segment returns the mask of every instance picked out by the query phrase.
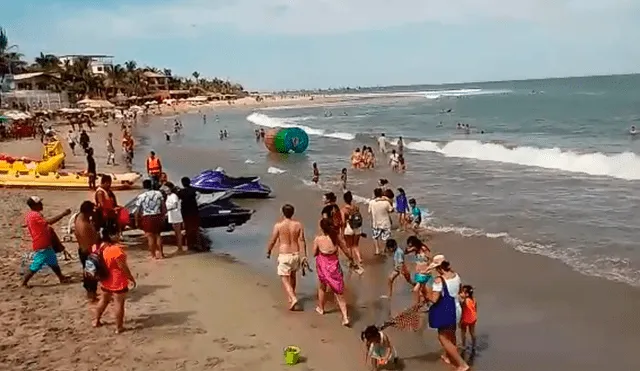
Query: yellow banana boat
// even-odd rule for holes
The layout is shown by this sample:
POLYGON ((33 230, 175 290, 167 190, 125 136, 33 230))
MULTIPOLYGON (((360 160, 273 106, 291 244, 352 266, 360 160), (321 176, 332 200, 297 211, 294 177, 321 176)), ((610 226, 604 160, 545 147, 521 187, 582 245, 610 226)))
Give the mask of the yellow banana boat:
MULTIPOLYGON (((67 189, 84 190, 89 189, 88 184, 88 175, 85 173, 76 173, 52 172, 40 174, 34 171, 30 171, 0 170, 0 187, 34 188, 57 189, 67 189)), ((139 173, 110 174, 98 174, 97 179, 98 184, 102 175, 110 175, 112 179, 112 184, 111 188, 114 190, 136 189, 136 182, 143 176, 139 173)))
POLYGON ((45 173, 54 172, 60 169, 65 159, 65 154, 63 153, 51 156, 44 160, 34 160, 26 158, 17 158, 0 154, 0 171, 19 171, 17 172, 33 171, 39 173, 45 173))

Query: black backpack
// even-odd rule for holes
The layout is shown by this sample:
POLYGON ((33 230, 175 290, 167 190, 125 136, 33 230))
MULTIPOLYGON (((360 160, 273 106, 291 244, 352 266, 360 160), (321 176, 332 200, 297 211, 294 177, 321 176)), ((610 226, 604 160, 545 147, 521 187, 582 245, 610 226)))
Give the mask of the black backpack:
POLYGON ((348 222, 350 227, 353 229, 361 228, 363 224, 363 219, 361 214, 358 210, 354 210, 349 216, 348 222))
POLYGON ((97 281, 101 281, 109 277, 109 272, 106 266, 103 256, 103 251, 107 244, 102 244, 98 249, 90 254, 87 258, 85 262, 84 271, 84 276, 91 280, 97 281))

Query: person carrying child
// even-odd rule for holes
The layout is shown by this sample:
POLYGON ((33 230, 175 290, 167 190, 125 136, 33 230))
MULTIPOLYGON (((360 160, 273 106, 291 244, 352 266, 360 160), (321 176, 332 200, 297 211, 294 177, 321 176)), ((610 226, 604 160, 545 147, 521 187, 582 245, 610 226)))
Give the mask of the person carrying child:
POLYGON ((362 341, 365 342, 365 363, 369 365, 371 370, 379 370, 387 365, 391 363, 397 363, 398 359, 396 351, 391 342, 388 336, 375 326, 371 325, 366 328, 361 334, 362 341))
POLYGON ((476 339, 475 328, 477 321, 477 303, 473 295, 474 291, 473 287, 470 285, 463 285, 460 294, 460 300, 462 308, 462 313, 460 325, 462 342, 463 348, 466 348, 466 335, 468 330, 471 340, 471 347, 472 353, 476 348, 476 339))

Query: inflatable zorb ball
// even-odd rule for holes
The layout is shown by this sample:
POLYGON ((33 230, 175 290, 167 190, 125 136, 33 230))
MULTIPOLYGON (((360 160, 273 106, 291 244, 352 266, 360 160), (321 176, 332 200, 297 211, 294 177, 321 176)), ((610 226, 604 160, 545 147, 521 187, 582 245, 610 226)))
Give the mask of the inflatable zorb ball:
POLYGON ((305 131, 296 127, 290 128, 280 128, 271 130, 266 134, 264 143, 266 147, 270 152, 279 153, 303 153, 308 148, 309 138, 305 131))

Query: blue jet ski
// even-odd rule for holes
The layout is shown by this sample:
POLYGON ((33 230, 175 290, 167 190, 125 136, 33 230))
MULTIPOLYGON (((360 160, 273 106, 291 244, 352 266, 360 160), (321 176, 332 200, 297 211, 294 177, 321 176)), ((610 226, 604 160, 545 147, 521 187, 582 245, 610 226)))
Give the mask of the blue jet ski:
MULTIPOLYGON (((200 219, 200 227, 204 229, 226 227, 228 231, 232 231, 236 227, 244 224, 249 221, 255 210, 243 208, 233 203, 229 198, 233 195, 229 192, 218 192, 211 194, 198 194, 197 200, 200 219)), ((123 206, 130 212, 130 222, 129 227, 132 229, 139 229, 135 222, 136 202, 137 196, 123 206)), ((173 227, 169 224, 167 218, 162 229, 167 232, 173 231, 173 227)))
POLYGON ((260 182, 260 177, 229 177, 221 167, 215 170, 207 170, 191 179, 191 186, 198 191, 202 193, 224 192, 228 192, 232 193, 232 197, 241 198, 265 198, 269 196, 271 192, 271 188, 265 185, 260 182))

